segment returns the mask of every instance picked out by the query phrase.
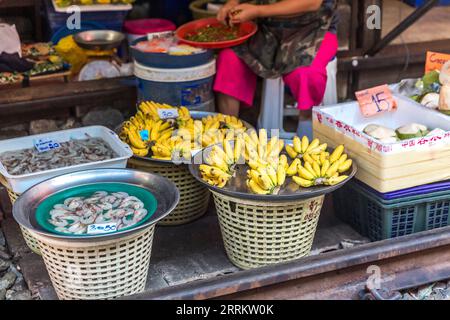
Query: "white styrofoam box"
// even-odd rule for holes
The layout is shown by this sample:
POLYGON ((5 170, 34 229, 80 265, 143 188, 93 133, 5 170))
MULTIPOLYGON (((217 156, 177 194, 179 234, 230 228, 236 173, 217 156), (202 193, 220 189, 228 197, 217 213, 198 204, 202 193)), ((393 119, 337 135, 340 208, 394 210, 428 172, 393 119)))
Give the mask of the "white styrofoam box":
POLYGON ((416 102, 406 97, 399 95, 394 95, 398 105, 398 110, 391 112, 387 112, 371 117, 364 117, 360 111, 359 105, 356 101, 329 106, 317 107, 313 108, 313 117, 319 122, 337 130, 373 150, 383 153, 393 153, 439 145, 450 144, 450 118, 446 115, 435 112, 422 106, 416 102), (364 128, 370 124, 376 124, 385 126, 394 130, 409 123, 419 123, 425 125, 431 130, 438 128, 443 130, 443 134, 391 143, 381 143, 380 141, 369 136, 363 132, 364 128))
POLYGON ((30 148, 34 148, 33 140, 46 138, 51 139, 60 143, 68 141, 72 139, 85 139, 89 137, 102 139, 119 155, 115 158, 102 161, 93 162, 32 173, 20 175, 10 175, 0 161, 0 174, 4 176, 12 190, 16 193, 21 194, 29 188, 43 181, 59 175, 83 170, 99 168, 125 168, 127 164, 127 160, 132 157, 133 153, 129 146, 121 141, 117 135, 111 130, 102 126, 90 126, 79 128, 53 132, 0 141, 0 154, 7 151, 20 150, 30 148))

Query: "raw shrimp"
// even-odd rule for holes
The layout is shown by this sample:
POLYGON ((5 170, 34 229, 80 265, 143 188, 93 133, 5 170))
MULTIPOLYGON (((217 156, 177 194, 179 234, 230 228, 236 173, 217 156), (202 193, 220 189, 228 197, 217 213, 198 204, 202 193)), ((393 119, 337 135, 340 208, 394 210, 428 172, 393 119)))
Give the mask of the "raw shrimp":
MULTIPOLYGON (((114 158, 118 156, 106 142, 100 138, 94 138, 87 136, 87 139, 73 139, 65 142, 61 142, 59 148, 40 153, 34 148, 10 151, 0 154, 0 161, 11 175, 19 175, 26 174, 82 164, 92 162, 102 161, 114 158)), ((102 193, 98 196, 104 196, 104 191, 99 191, 102 193)))
POLYGON ((111 223, 116 223, 117 230, 130 227, 141 221, 148 213, 144 207, 144 203, 135 196, 131 196, 125 192, 117 192, 109 193, 105 191, 97 191, 89 197, 72 197, 65 199, 63 203, 55 204, 53 208, 49 213, 51 218, 47 221, 56 227, 54 231, 70 234, 86 234, 88 226, 92 224, 111 223))

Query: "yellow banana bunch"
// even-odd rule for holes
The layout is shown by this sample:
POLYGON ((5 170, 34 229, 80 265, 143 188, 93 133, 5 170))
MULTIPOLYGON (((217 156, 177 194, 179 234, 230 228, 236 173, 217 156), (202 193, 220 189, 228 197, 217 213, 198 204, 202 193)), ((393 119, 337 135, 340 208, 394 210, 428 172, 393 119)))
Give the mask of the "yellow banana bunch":
POLYGON ((200 120, 194 120, 186 107, 173 107, 169 105, 148 101, 144 101, 139 104, 137 113, 124 122, 123 127, 119 135, 120 139, 131 146, 134 154, 141 156, 146 156, 150 151, 151 157, 162 159, 173 159, 173 153, 187 155, 187 146, 189 141, 190 149, 199 149, 216 144, 223 143, 226 137, 228 141, 235 140, 240 136, 238 145, 240 155, 245 148, 245 143, 241 136, 246 130, 242 121, 235 117, 221 114, 214 115, 210 115, 200 120), (159 109, 168 109, 170 108, 176 108, 178 112, 178 119, 160 119, 158 112, 159 109), (177 139, 171 140, 173 137, 178 137, 177 139))
POLYGON ((260 165, 255 168, 252 168, 247 171, 247 177, 248 175, 247 184, 248 188, 255 194, 275 194, 279 192, 280 187, 284 184, 286 177, 286 171, 287 159, 280 157, 276 169, 272 164, 260 165))
POLYGON ((156 159, 167 160, 191 160, 191 145, 190 141, 183 140, 180 136, 173 136, 168 139, 161 139, 157 141, 151 148, 152 152, 152 157, 156 159))
POLYGON ((280 158, 280 154, 284 147, 284 141, 275 136, 269 140, 267 136, 267 131, 264 129, 260 129, 258 135, 254 130, 250 130, 242 134, 245 144, 245 150, 244 155, 246 160, 251 167, 257 164, 264 164, 271 163, 275 168, 278 167, 278 163, 280 158))
POLYGON ((219 187, 219 188, 223 188, 231 177, 231 175, 225 172, 219 168, 214 166, 203 164, 201 164, 199 168, 202 176, 202 179, 206 181, 208 184, 219 187))
POLYGON ((307 154, 312 156, 317 155, 324 151, 328 148, 326 143, 321 144, 318 138, 310 142, 307 135, 300 139, 297 135, 293 139, 293 145, 286 145, 286 151, 292 159, 299 158, 303 158, 307 154))
POLYGON ((306 188, 319 185, 335 185, 347 179, 348 175, 341 175, 339 174, 344 173, 350 169, 352 165, 352 161, 344 152, 344 146, 340 145, 330 154, 324 151, 319 154, 312 155, 307 153, 303 156, 304 163, 302 167, 300 159, 296 158, 287 171, 287 174, 292 176, 293 181, 302 187, 306 188))

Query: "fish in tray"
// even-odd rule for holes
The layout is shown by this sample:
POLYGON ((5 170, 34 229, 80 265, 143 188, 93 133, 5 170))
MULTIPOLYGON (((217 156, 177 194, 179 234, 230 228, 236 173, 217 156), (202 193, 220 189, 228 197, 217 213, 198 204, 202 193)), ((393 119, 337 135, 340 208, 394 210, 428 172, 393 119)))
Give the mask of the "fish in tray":
POLYGON ((55 149, 44 152, 38 152, 36 148, 31 148, 19 150, 9 151, 0 154, 0 161, 6 169, 10 175, 20 175, 27 174, 65 167, 106 160, 114 158, 118 156, 108 144, 102 138, 96 138, 90 137, 86 139, 74 139, 60 143, 60 147, 55 149))
POLYGON ((144 203, 140 199, 125 192, 117 192, 109 193, 105 191, 98 191, 87 197, 72 197, 65 199, 63 203, 55 204, 50 212, 50 217, 47 221, 55 227, 55 231, 68 234, 84 234, 88 233, 88 226, 94 224, 115 224, 116 231, 130 227, 138 223, 147 215, 147 211, 144 207, 144 203))

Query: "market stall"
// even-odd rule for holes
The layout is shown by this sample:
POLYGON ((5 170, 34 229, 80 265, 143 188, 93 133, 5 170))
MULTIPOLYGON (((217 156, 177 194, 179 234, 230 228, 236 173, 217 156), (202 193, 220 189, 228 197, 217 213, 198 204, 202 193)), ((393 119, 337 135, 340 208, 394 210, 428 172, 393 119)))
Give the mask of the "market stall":
MULTIPOLYGON (((224 26, 209 18, 186 24, 174 32, 170 24, 155 33, 142 34, 135 25, 127 28, 134 78, 127 82, 103 82, 104 92, 89 87, 97 76, 120 77, 116 62, 126 35, 114 30, 87 30, 63 37, 54 45, 43 43, 21 46, 21 56, 29 63, 32 57, 44 74, 52 73, 49 64, 63 65, 70 61, 70 75, 83 85, 70 83, 75 103, 108 94, 126 100, 128 113, 118 127, 86 126, 0 141, 0 180, 13 205, 12 213, 17 224, 8 222, 9 235, 20 229, 20 238, 33 253, 24 253, 46 274, 40 278, 24 266, 31 285, 45 279, 46 287, 37 289, 42 298, 62 299, 171 298, 265 297, 264 291, 272 297, 326 297, 327 290, 315 278, 327 274, 348 291, 342 296, 354 298, 364 289, 365 273, 369 263, 384 265, 391 275, 397 272, 405 276, 388 283, 393 291, 412 283, 413 266, 402 267, 396 258, 419 262, 426 267, 436 260, 436 250, 443 249, 442 257, 448 257, 448 225, 450 221, 449 174, 449 64, 445 63, 427 73, 412 86, 383 86, 356 92, 357 100, 330 106, 316 106, 313 111, 313 137, 295 135, 289 141, 263 128, 255 128, 241 118, 216 112, 212 87, 216 71, 215 50, 246 43, 257 31, 256 23, 242 23, 238 27, 224 26), (314 283, 315 293, 304 288, 303 283, 314 283), (340 279, 338 273, 345 274, 351 281, 340 279), (131 90, 138 98, 128 99, 131 90)), ((71 2, 54 0, 51 7, 57 13, 71 2)), ((443 278, 450 275, 444 264, 433 271, 443 278)), ((16 97, 16 105, 23 105, 28 98, 16 97)), ((64 103, 68 91, 61 90, 59 99, 64 103)), ((89 9, 95 12, 101 4, 94 1, 89 9)), ((111 5, 107 10, 117 11, 122 4, 111 5)), ((41 99, 57 104, 51 96, 41 99)), ((8 114, 7 108, 0 106, 0 112, 8 114)))

